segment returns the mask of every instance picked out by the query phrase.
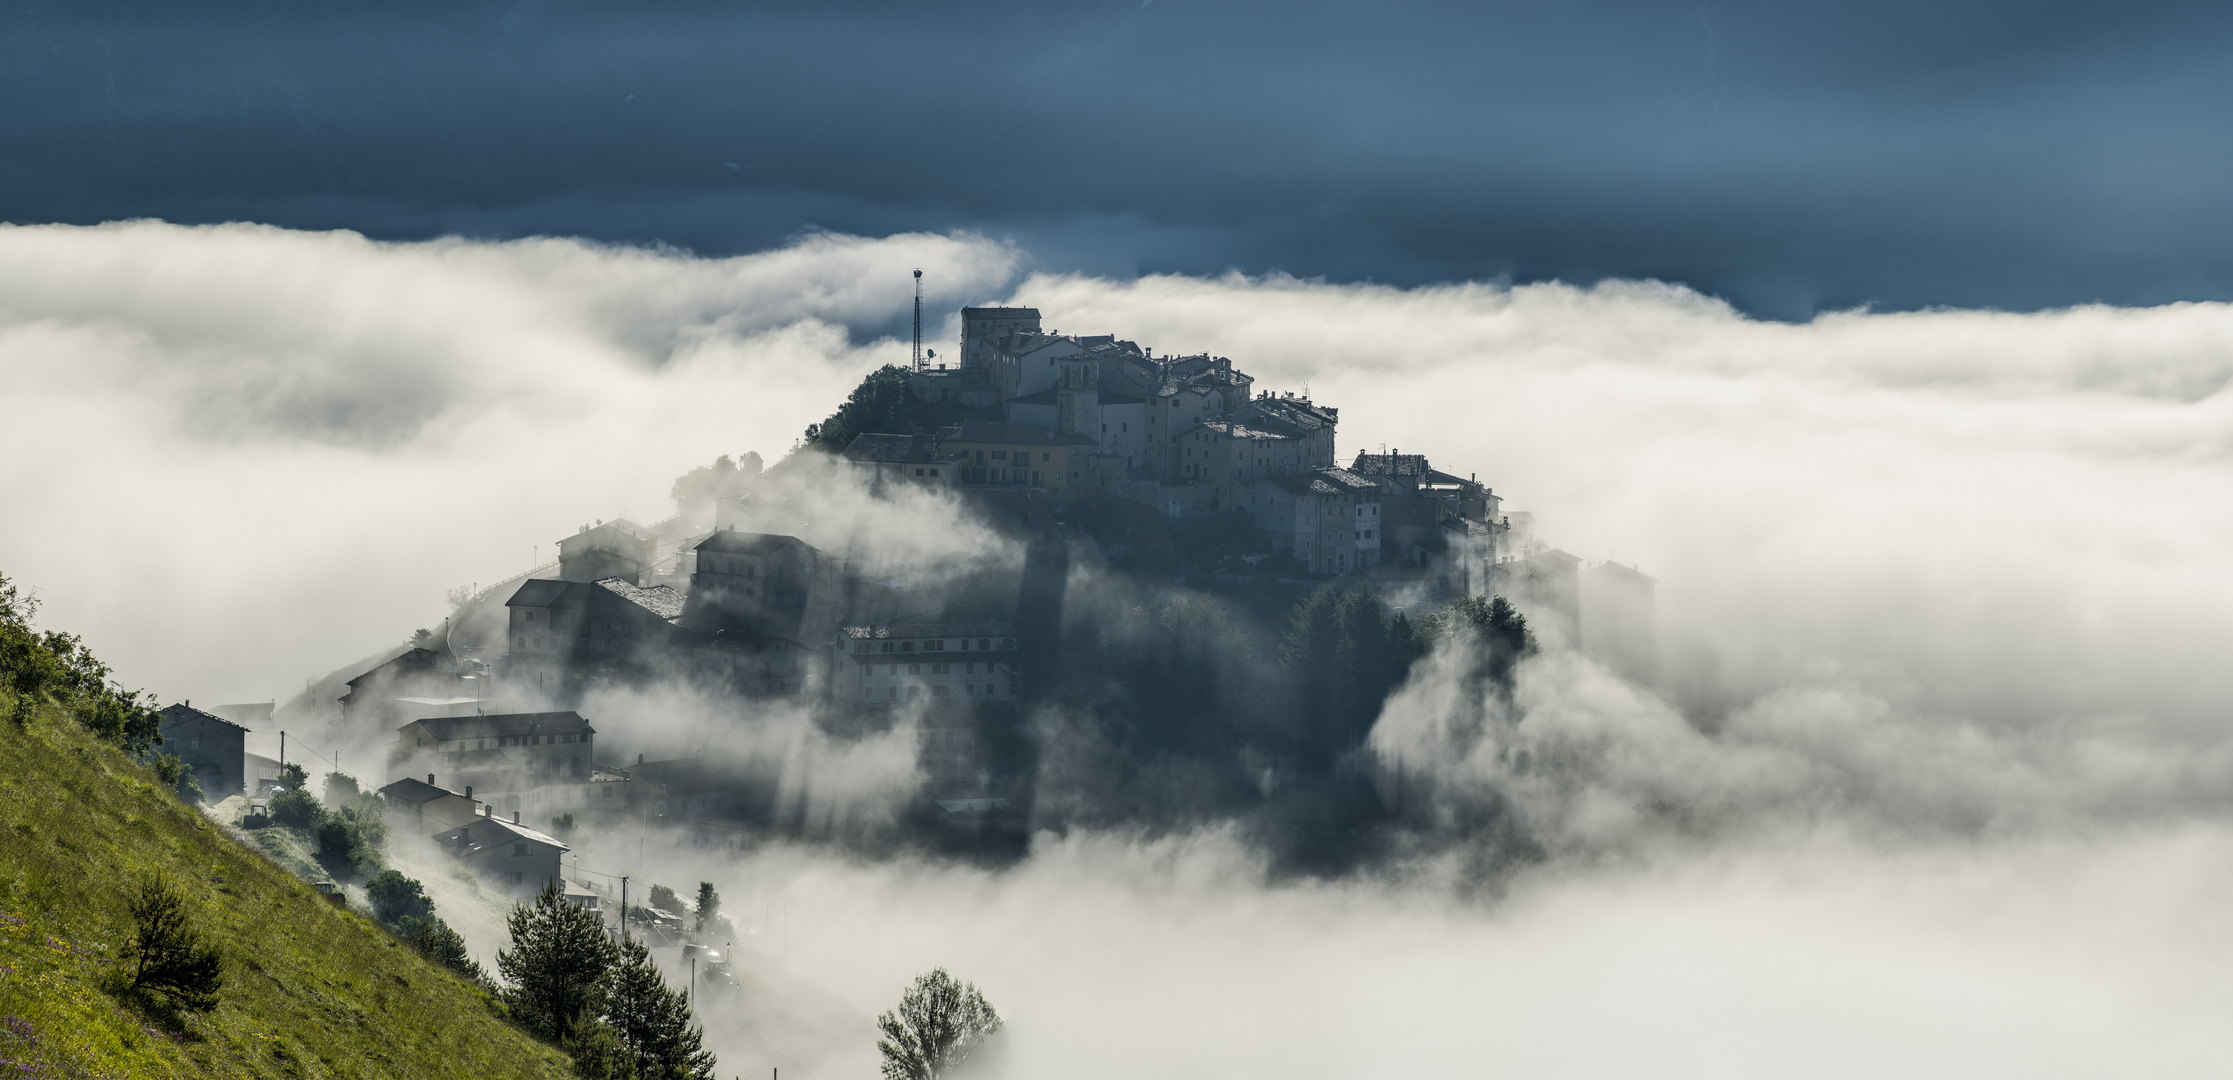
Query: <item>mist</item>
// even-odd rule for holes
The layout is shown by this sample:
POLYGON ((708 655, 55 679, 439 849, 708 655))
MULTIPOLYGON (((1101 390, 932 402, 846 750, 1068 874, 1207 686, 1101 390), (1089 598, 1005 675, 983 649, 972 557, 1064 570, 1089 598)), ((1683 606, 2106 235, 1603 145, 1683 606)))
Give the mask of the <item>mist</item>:
MULTIPOLYGON (((43 597, 42 622, 82 633, 127 684, 198 701, 271 700, 443 618, 445 589, 521 574, 585 520, 666 516, 668 483, 723 452, 779 456, 871 368, 903 358, 910 268, 922 265, 941 343, 960 303, 1034 304, 1052 327, 1231 357, 1265 388, 1300 389, 1342 410, 1339 459, 1386 444, 1487 482, 1566 551, 1638 566, 1659 581, 1659 675, 1639 681, 1557 648, 1522 664, 1509 700, 1468 693, 1456 652, 1431 655, 1386 704, 1367 749, 1405 783, 1409 844, 1341 876, 1289 875, 1234 822, 1148 829, 1082 815, 1041 823, 1026 858, 1001 868, 814 842, 876 830, 875 800, 908 782, 895 734, 839 747, 780 712, 747 718, 821 831, 732 856, 585 842, 584 866, 684 888, 711 879, 736 906, 793 911, 788 949, 740 951, 792 1028, 707 1013, 724 1071, 855 1076, 872 1067, 867 1021, 929 965, 978 981, 1010 1020, 997 1063, 1007 1075, 1886 1075, 2209 1075, 2233 1059, 2215 1009, 2229 988, 2227 672, 2216 656, 2233 623, 2233 474, 2226 469, 2233 307, 1831 313, 1797 325, 1761 322, 1680 286, 1648 282, 1383 288, 1279 278, 1025 276, 1026 252, 972 235, 806 236, 781 249, 728 259, 565 241, 378 243, 350 234, 135 222, 91 228, 0 227, 0 567, 43 597)), ((807 539, 851 535, 925 577, 1015 555, 945 505, 915 507, 926 527, 878 532, 889 512, 836 490, 797 523, 807 539)), ((704 702, 635 694, 585 706, 621 752, 678 752, 746 729, 704 702)), ((486 956, 494 929, 457 920, 486 956)))

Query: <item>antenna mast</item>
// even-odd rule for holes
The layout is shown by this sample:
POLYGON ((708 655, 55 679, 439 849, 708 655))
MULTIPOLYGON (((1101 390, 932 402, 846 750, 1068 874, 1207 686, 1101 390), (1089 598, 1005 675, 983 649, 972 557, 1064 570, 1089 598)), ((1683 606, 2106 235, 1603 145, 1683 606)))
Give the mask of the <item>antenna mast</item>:
POLYGON ((913 271, 915 284, 913 329, 912 370, 918 372, 924 371, 924 361, 922 349, 922 271, 918 268, 913 271))

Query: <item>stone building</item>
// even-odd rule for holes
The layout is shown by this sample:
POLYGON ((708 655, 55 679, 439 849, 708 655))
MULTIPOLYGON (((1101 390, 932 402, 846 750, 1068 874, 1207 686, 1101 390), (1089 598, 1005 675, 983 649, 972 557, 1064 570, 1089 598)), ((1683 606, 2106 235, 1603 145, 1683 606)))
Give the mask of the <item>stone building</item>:
POLYGON ((910 623, 840 627, 831 644, 832 697, 872 705, 901 705, 911 702, 1012 702, 1019 696, 1021 675, 1017 665, 1016 627, 1004 622, 978 623, 910 623))
POLYGON ((237 794, 255 794, 251 789, 256 776, 250 770, 267 760, 247 753, 245 740, 248 728, 182 703, 162 709, 159 731, 163 742, 157 752, 177 757, 192 770, 205 798, 213 802, 237 794))
POLYGON ((1380 556, 1380 488, 1372 482, 1342 469, 1325 468, 1298 474, 1280 474, 1256 478, 1249 483, 1247 511, 1257 530, 1281 553, 1289 554, 1313 573, 1341 575, 1362 571, 1378 564, 1380 556))
POLYGON ((396 780, 432 773, 449 779, 451 783, 479 789, 483 803, 492 801, 493 793, 517 791, 547 782, 571 780, 586 782, 594 767, 596 729, 576 711, 445 717, 414 721, 399 728, 388 754, 388 776, 396 780))
POLYGON ((642 577, 656 560, 659 541, 649 530, 624 519, 582 526, 577 533, 558 541, 559 579, 567 581, 588 583, 610 578, 620 578, 632 584, 643 585, 642 577))

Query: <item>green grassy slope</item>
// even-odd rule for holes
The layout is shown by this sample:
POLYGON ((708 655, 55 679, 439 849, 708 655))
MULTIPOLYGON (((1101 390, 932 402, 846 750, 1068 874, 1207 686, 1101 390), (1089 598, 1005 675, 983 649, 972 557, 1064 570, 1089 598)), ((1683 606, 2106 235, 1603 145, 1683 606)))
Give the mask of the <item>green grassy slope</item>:
POLYGON ((179 801, 115 747, 93 738, 59 708, 47 707, 24 729, 0 719, 0 1062, 31 1062, 28 1076, 505 1078, 571 1076, 566 1056, 502 1021, 484 992, 405 949, 364 915, 335 909, 311 888, 179 801), (225 954, 227 974, 220 1006, 171 1032, 100 988, 133 929, 122 894, 141 874, 164 872, 195 904, 200 925, 225 954))

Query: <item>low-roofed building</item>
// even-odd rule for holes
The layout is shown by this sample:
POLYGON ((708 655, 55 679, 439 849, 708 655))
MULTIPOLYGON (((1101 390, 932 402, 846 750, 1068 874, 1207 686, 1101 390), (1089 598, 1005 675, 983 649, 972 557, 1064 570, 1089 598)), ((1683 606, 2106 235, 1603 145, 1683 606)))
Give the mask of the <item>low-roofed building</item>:
POLYGON ((420 835, 432 836, 467 824, 479 814, 479 805, 472 796, 472 788, 469 784, 464 791, 455 791, 436 785, 436 774, 429 773, 423 781, 411 776, 395 781, 379 790, 392 812, 415 820, 420 835))
POLYGON ((473 870, 483 880, 492 883, 513 896, 531 896, 553 881, 562 881, 561 863, 568 844, 520 822, 517 812, 508 818, 485 814, 435 837, 445 852, 473 870))

